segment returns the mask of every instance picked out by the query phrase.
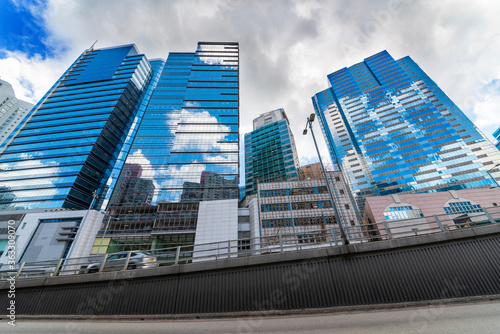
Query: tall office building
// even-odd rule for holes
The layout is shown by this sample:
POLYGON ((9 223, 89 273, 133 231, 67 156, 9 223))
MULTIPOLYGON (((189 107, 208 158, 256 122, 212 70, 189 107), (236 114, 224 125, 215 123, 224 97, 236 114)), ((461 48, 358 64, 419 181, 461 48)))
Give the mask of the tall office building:
POLYGON ((125 135, 130 127, 152 75, 151 66, 145 56, 139 53, 134 44, 97 50, 87 49, 63 75, 27 116, 27 122, 20 125, 21 129, 9 143, 3 147, 0 158, 0 165, 3 171, 0 175, 0 183, 2 184, 0 210, 55 208, 88 209, 93 200, 93 191, 102 196, 106 189, 106 181, 109 176, 124 142, 125 135))
POLYGON ((53 209, 47 222, 31 221, 22 229, 36 234, 36 238, 24 238, 20 249, 40 249, 41 245, 58 250, 50 255, 57 258, 66 254, 85 255, 89 252, 101 253, 135 249, 161 248, 182 244, 194 244, 196 233, 203 241, 209 233, 211 238, 223 229, 231 230, 231 240, 238 237, 237 219, 204 219, 205 224, 198 224, 198 215, 206 218, 208 210, 216 205, 200 205, 199 201, 227 200, 219 206, 237 213, 239 157, 239 43, 221 43, 199 42, 196 52, 170 53, 167 60, 159 59, 149 60, 132 45, 87 50, 78 58, 27 116, 27 121, 18 125, 8 145, 0 146, 0 208, 9 220, 13 209, 20 213, 39 212, 47 208, 53 209), (104 219, 96 223, 99 215, 89 214, 77 219, 68 216, 64 209, 88 209, 92 203, 95 209, 107 210, 104 219), (72 226, 60 224, 70 218, 72 226))
POLYGON ((410 57, 395 60, 384 50, 348 68, 343 68, 327 76, 331 87, 318 93, 312 98, 315 111, 320 121, 332 160, 337 161, 348 178, 352 189, 362 208, 366 195, 386 195, 401 192, 429 192, 493 186, 500 178, 500 170, 493 167, 500 162, 500 152, 494 146, 410 57))
POLYGON ((281 108, 262 114, 253 121, 253 131, 249 133, 245 134, 245 175, 246 187, 245 192, 247 196, 256 192, 258 183, 269 182, 281 182, 286 181, 299 180, 300 174, 299 162, 293 135, 290 128, 288 119, 284 110, 281 108))
POLYGON ((190 196, 189 201, 238 198, 238 99, 238 43, 200 43, 195 53, 171 53, 167 60, 149 60, 132 45, 85 51, 56 83, 28 116, 29 120, 15 137, 3 150, 0 158, 2 190, 0 209, 68 208, 85 209, 92 203, 94 190, 99 196, 94 208, 104 208, 108 205, 121 206, 135 204, 154 205, 160 202, 179 202, 190 189, 202 192, 196 199, 190 196))
MULTIPOLYGON (((154 187, 151 203, 210 200, 219 199, 238 199, 238 147, 239 143, 238 134, 239 123, 238 104, 239 98, 238 77, 238 43, 210 43, 199 43, 196 53, 170 53, 166 61, 152 62, 157 74, 152 94, 139 126, 131 135, 131 146, 124 164, 141 166, 141 175, 121 172, 117 180, 118 184, 129 184, 131 179, 138 178, 150 180, 154 187)), ((121 196, 117 192, 110 195, 110 205, 120 205, 121 196)), ((150 193, 149 187, 145 192, 150 193)))
MULTIPOLYGON (((140 120, 125 142, 129 149, 118 159, 126 168, 115 168, 105 200, 109 215, 95 241, 93 253, 112 252, 140 247, 141 249, 162 248, 194 243, 195 235, 200 238, 198 217, 207 206, 200 205, 201 201, 234 200, 234 208, 237 210, 239 158, 239 43, 199 42, 196 52, 170 53, 166 61, 160 60, 151 61, 154 74, 151 85, 146 94, 151 96, 143 113, 139 113, 140 120)), ((220 235, 221 226, 210 224, 202 226, 204 231, 213 230, 220 235)))
POLYGON ((28 112, 33 108, 33 104, 17 99, 11 85, 7 82, 3 80, 0 80, 0 145, 2 144, 24 119, 28 112))
POLYGON ((345 184, 340 178, 340 172, 328 171, 326 181, 322 173, 320 178, 308 178, 304 180, 266 183, 259 183, 256 198, 249 199, 250 220, 252 237, 257 238, 263 237, 263 242, 273 241, 280 245, 278 238, 265 238, 282 234, 281 243, 285 245, 296 244, 302 246, 325 242, 336 241, 332 236, 337 235, 337 240, 341 240, 338 223, 342 225, 348 237, 352 241, 362 239, 360 224, 356 210, 352 205, 349 193, 345 184), (335 189, 335 210, 332 205, 331 198, 329 194, 327 182, 330 188, 335 189), (340 222, 336 218, 336 209, 340 222))

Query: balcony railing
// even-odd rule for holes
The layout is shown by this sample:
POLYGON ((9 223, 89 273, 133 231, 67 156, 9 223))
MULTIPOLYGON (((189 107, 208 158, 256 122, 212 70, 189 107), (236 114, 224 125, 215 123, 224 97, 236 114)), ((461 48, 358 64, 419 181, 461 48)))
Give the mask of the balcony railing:
MULTIPOLYGON (((121 265, 110 267, 114 270, 124 270, 131 269, 131 258, 133 253, 148 251, 153 255, 158 266, 182 265, 195 262, 225 260, 233 258, 291 251, 297 251, 321 247, 329 247, 341 245, 340 233, 336 225, 330 228, 305 230, 294 233, 288 233, 202 244, 194 244, 158 249, 143 249, 131 250, 127 252, 113 253, 74 258, 61 258, 57 260, 18 263, 12 269, 7 265, 0 269, 0 279, 19 279, 84 274, 89 273, 88 266, 93 265, 93 272, 101 272, 109 269, 106 264, 110 256, 117 254, 124 254, 121 265)), ((346 226, 346 232, 351 243, 375 242, 384 240, 451 231, 489 224, 500 224, 500 207, 496 207, 482 208, 480 212, 464 212, 451 215, 446 214, 399 220, 388 220, 361 226, 346 226)))

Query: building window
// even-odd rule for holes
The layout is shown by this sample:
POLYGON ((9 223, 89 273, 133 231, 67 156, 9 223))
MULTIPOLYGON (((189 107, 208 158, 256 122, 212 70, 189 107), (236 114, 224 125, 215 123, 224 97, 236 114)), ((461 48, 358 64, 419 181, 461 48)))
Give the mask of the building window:
POLYGON ((424 216, 422 212, 419 208, 406 204, 403 205, 388 207, 384 210, 384 215, 387 220, 406 219, 411 218, 415 218, 424 217, 424 216))
POLYGON ((448 214, 456 214, 467 213, 482 212, 480 205, 474 204, 473 204, 469 201, 463 201, 461 202, 453 202, 446 204, 448 205, 444 207, 445 212, 448 214))

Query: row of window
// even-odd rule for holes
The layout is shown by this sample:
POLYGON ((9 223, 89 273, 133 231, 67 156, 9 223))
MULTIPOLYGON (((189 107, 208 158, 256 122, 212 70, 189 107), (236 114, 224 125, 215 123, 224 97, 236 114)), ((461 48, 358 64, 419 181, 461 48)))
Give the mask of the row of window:
POLYGON ((424 217, 422 211, 419 209, 414 209, 410 206, 406 206, 404 207, 400 207, 390 208, 390 211, 385 211, 384 214, 385 218, 388 220, 409 219, 412 218, 424 217))
POLYGON ((482 212, 480 205, 475 205, 470 203, 472 202, 469 201, 466 201, 462 202, 458 202, 448 203, 449 207, 444 207, 444 209, 447 214, 464 213, 482 212))
POLYGON ((318 225, 335 224, 335 216, 317 216, 315 217, 307 217, 287 218, 263 219, 261 222, 263 228, 272 228, 292 226, 301 226, 318 225))
MULTIPOLYGON (((291 203, 292 210, 314 209, 321 208, 328 208, 332 207, 331 201, 308 201, 306 202, 295 202, 291 203)), ((272 203, 270 204, 261 204, 261 212, 280 211, 290 211, 290 203, 272 203)))
MULTIPOLYGON (((169 235, 153 237, 149 236, 124 237, 102 238, 96 238, 91 254, 97 254, 112 253, 124 251, 143 250, 150 250, 171 248, 173 249, 179 245, 194 245, 194 234, 178 234, 176 235, 169 235)), ((193 250, 189 247, 184 247, 182 251, 188 251, 193 250)))
MULTIPOLYGON (((402 219, 424 217, 424 216, 421 210, 417 208, 413 208, 412 206, 400 206, 398 207, 390 207, 389 211, 385 211, 384 214, 385 218, 389 220, 396 219, 402 219)), ((444 207, 444 211, 448 214, 460 214, 467 213, 482 212, 481 205, 473 204, 469 201, 463 201, 461 202, 453 202, 448 204, 448 206, 444 207)))
POLYGON ((326 186, 319 186, 315 187, 307 187, 287 189, 280 189, 260 190, 260 196, 263 197, 287 196, 292 195, 300 195, 315 194, 328 193, 326 186))

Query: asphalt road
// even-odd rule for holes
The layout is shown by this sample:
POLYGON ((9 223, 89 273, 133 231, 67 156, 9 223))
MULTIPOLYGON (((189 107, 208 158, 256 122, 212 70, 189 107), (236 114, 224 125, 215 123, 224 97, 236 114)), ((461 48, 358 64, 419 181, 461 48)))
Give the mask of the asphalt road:
POLYGON ((4 315, 0 327, 0 333, 96 333, 109 333, 126 334, 149 333, 279 333, 366 333, 374 334, 381 333, 387 334, 394 333, 402 334, 407 333, 500 333, 500 302, 426 307, 366 312, 356 312, 314 315, 270 317, 261 318, 257 317, 236 319, 198 320, 185 320, 179 321, 163 320, 127 321, 125 315, 123 321, 37 321, 18 319, 15 327, 8 325, 4 315))

